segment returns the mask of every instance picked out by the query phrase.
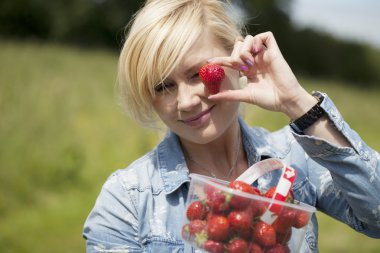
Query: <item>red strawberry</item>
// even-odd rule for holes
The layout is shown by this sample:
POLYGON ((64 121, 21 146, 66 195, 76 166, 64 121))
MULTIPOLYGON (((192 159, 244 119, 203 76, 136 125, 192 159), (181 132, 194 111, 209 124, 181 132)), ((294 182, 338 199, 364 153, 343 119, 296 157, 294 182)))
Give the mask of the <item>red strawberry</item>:
POLYGON ((188 219, 191 220, 195 220, 197 219, 202 220, 206 218, 208 211, 206 206, 200 201, 194 201, 188 206, 186 214, 188 219))
MULTIPOLYGON (((242 181, 234 181, 229 184, 229 188, 230 188, 243 192, 251 194, 257 195, 257 193, 252 186, 242 181)), ((247 207, 250 203, 251 199, 242 196, 234 195, 231 197, 230 204, 231 206, 236 209, 243 209, 247 207)))
MULTIPOLYGON (((273 199, 271 198, 273 198, 275 193, 276 187, 272 187, 267 191, 265 192, 263 196, 267 198, 273 199)), ((266 210, 268 208, 269 204, 269 202, 263 202, 263 204, 266 210)), ((280 208, 282 207, 278 208, 276 209, 282 209, 280 208)))
POLYGON ((248 253, 249 246, 247 242, 245 240, 238 238, 234 238, 236 239, 232 239, 227 245, 226 250, 227 253, 248 253))
POLYGON ((288 243, 291 237, 292 233, 292 229, 291 228, 286 231, 282 233, 277 232, 276 236, 277 242, 277 243, 281 244, 285 244, 284 245, 288 243))
POLYGON ((212 216, 208 222, 207 227, 207 234, 209 239, 217 241, 222 241, 226 240, 229 234, 229 231, 230 227, 229 222, 227 218, 221 215, 214 215, 216 216, 212 216))
MULTIPOLYGON (((263 195, 268 198, 273 198, 276 188, 277 187, 272 187, 263 195)), ((290 203, 293 202, 294 198, 294 194, 293 194, 292 190, 290 190, 287 196, 285 201, 290 203)))
POLYGON ((204 220, 191 220, 189 224, 189 231, 190 235, 195 235, 204 231, 205 231, 207 224, 208 223, 204 220))
POLYGON ((206 218, 207 221, 210 220, 213 216, 220 215, 215 213, 209 212, 206 218))
POLYGON ((295 221, 293 225, 296 228, 301 228, 308 224, 309 218, 309 214, 306 212, 301 210, 297 210, 296 212, 296 216, 295 221))
POLYGON ((281 211, 279 215, 272 225, 277 232, 283 233, 289 230, 293 225, 295 221, 296 217, 296 211, 293 209, 286 207, 284 207, 281 211))
POLYGON ((223 243, 210 240, 208 240, 203 244, 203 248, 209 252, 214 253, 224 253, 224 245, 223 243))
POLYGON ((200 78, 207 88, 210 94, 215 94, 219 92, 220 88, 220 86, 225 76, 225 74, 224 70, 220 65, 211 63, 208 63, 200 68, 199 73, 200 78))
MULTIPOLYGON (((264 198, 265 197, 272 199, 274 197, 275 193, 276 187, 272 187, 264 194, 264 198)), ((271 211, 272 211, 278 214, 281 212, 282 206, 282 205, 277 204, 273 204, 271 207, 271 211)), ((293 195, 292 191, 290 191, 287 196, 285 201, 288 202, 293 202, 293 195)))
POLYGON ((252 214, 253 217, 257 217, 263 215, 267 207, 267 203, 266 203, 261 200, 257 200, 253 199, 251 202, 250 207, 252 214))
MULTIPOLYGON (((207 196, 210 195, 211 195, 216 191, 221 191, 220 189, 213 185, 209 184, 205 184, 204 187, 204 189, 203 189, 207 196)), ((219 184, 218 183, 213 181, 213 183, 219 184)), ((222 184, 221 186, 223 186, 222 184)))
POLYGON ((250 211, 243 210, 245 211, 233 211, 229 213, 228 218, 231 230, 236 234, 237 232, 240 236, 244 237, 249 236, 250 228, 251 230, 252 216, 250 211))
POLYGON ((266 249, 266 253, 290 253, 290 250, 288 246, 286 245, 276 244, 276 245, 267 250, 266 249))
POLYGON ((237 180, 232 182, 227 186, 230 188, 238 190, 244 192, 249 193, 256 194, 256 192, 254 188, 249 184, 242 181, 239 181, 237 180))
POLYGON ((253 187, 254 191, 258 194, 256 195, 261 195, 261 193, 260 191, 257 187, 253 187))
POLYGON ((222 213, 228 210, 229 208, 229 201, 231 197, 231 195, 227 193, 226 193, 219 189, 211 185, 206 185, 204 190, 206 194, 206 202, 209 207, 211 212, 217 214, 222 213))
POLYGON ((251 243, 250 250, 249 248, 249 253, 264 253, 263 249, 259 245, 255 243, 251 243))
POLYGON ((268 198, 272 198, 274 195, 276 188, 277 187, 272 187, 267 191, 265 192, 263 196, 268 198))
POLYGON ((259 244, 264 247, 268 247, 273 246, 276 244, 276 232, 274 228, 270 225, 269 225, 264 222, 260 221, 255 224, 253 231, 252 238, 253 236, 253 241, 259 244))

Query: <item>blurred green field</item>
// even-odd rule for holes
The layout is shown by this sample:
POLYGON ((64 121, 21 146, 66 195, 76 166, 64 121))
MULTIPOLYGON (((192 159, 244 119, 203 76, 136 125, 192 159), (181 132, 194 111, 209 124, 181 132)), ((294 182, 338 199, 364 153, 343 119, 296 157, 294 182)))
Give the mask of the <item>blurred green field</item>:
MULTIPOLYGON (((86 50, 55 45, 2 41, 0 45, 0 242, 0 252, 7 253, 40 252, 38 253, 85 252, 85 243, 81 236, 82 226, 86 217, 93 205, 101 186, 110 173, 125 166, 155 145, 159 140, 162 133, 142 129, 125 117, 117 103, 114 91, 117 57, 114 53, 102 50, 86 50)), ((309 90, 321 90, 327 92, 333 99, 350 125, 358 131, 366 142, 375 149, 380 150, 380 112, 379 89, 354 88, 337 82, 300 79, 309 90)), ((320 252, 380 252, 380 241, 368 238, 353 231, 349 228, 319 213, 320 227, 320 252)), ((260 125, 274 130, 287 123, 287 118, 275 113, 268 113, 250 106, 246 111, 247 121, 251 124, 260 125)))

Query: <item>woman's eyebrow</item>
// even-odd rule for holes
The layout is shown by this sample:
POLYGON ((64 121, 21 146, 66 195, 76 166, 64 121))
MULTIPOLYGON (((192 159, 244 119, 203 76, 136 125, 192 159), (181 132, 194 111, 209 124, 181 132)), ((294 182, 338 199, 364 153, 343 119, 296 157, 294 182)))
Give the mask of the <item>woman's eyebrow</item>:
POLYGON ((198 72, 202 65, 203 66, 205 64, 206 60, 203 60, 195 64, 188 68, 185 72, 186 75, 193 74, 194 72, 198 72))

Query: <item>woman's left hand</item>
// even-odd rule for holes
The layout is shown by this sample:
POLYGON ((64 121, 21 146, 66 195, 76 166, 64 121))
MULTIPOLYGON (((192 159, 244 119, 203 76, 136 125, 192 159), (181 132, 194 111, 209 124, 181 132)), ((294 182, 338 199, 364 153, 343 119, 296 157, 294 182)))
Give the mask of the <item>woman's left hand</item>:
POLYGON ((248 35, 244 38, 236 40, 233 51, 230 56, 224 57, 215 57, 209 61, 227 67, 229 67, 239 71, 247 77, 247 85, 241 89, 223 91, 208 98, 212 100, 231 100, 244 102, 254 104, 268 110, 283 112, 292 119, 297 118, 303 114, 306 108, 309 109, 316 103, 316 99, 307 92, 298 82, 291 69, 283 57, 271 31, 253 36, 248 35))

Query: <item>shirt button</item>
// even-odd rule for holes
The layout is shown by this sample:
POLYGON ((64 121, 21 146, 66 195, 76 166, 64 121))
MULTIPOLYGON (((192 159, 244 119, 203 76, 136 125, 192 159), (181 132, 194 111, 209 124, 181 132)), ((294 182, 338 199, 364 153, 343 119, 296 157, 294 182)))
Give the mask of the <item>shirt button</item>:
POLYGON ((323 144, 323 141, 321 140, 315 140, 315 145, 319 146, 323 144))

